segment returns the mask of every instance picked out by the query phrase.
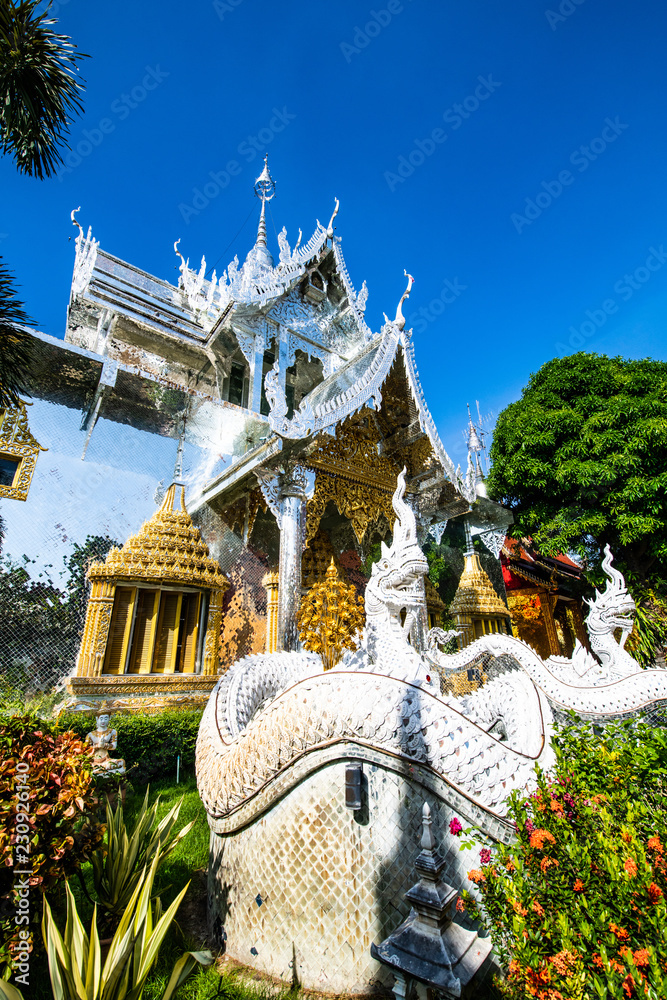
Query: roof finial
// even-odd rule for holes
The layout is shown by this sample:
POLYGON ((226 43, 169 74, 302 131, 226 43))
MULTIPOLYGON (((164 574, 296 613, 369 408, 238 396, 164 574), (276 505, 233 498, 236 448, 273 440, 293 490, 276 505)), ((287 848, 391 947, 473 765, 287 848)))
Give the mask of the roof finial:
POLYGON ((338 213, 339 209, 339 200, 335 197, 335 207, 327 227, 327 237, 332 239, 334 234, 333 224, 334 220, 338 213))
POLYGON ((268 154, 266 154, 264 160, 264 167, 262 172, 256 180, 254 187, 256 196, 261 199, 262 205, 256 243, 257 247, 267 248, 266 232, 265 211, 266 202, 271 200, 275 194, 275 183, 270 174, 268 166, 268 154))
POLYGON ((402 306, 409 296, 415 279, 404 269, 404 273, 408 280, 407 287, 400 300, 397 309, 394 324, 401 331, 404 329, 406 320, 405 319, 402 312, 402 306))
POLYGON ((82 206, 80 206, 71 211, 71 216, 72 224, 78 227, 79 231, 79 237, 83 239, 83 228, 79 222, 76 218, 76 213, 80 212, 82 206))

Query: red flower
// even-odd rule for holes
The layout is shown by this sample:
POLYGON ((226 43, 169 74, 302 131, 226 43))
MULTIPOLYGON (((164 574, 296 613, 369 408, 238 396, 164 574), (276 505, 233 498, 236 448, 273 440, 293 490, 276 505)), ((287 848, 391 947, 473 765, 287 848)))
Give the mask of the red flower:
POLYGON ((555 843, 555 838, 549 831, 542 829, 538 829, 533 831, 530 836, 530 847, 532 848, 543 849, 545 842, 551 843, 555 843))
POLYGON ((577 878, 574 883, 573 888, 575 892, 579 892, 583 891, 584 885, 581 879, 577 878))
POLYGON ((484 848, 480 850, 480 860, 482 864, 486 864, 490 863, 491 859, 491 850, 484 848))
POLYGON ((459 836, 463 828, 458 818, 454 817, 449 824, 449 829, 451 834, 455 836, 459 836))
POLYGON ((636 862, 633 858, 627 858, 624 864, 624 868, 629 877, 634 878, 637 874, 638 870, 636 862))
POLYGON ((651 882, 648 888, 649 899, 652 904, 656 904, 660 898, 664 895, 661 889, 655 882, 651 882))

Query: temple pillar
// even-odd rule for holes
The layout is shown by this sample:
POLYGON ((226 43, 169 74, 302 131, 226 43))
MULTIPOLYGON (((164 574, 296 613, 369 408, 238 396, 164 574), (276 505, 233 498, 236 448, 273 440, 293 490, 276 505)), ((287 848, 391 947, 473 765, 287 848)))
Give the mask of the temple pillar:
POLYGON ((256 335, 254 342, 254 349, 250 365, 249 405, 249 409, 256 413, 260 413, 263 382, 264 338, 256 335))
POLYGON ((204 643, 204 653, 202 671, 203 675, 217 675, 220 659, 220 638, 222 622, 222 605, 224 592, 221 588, 211 591, 208 616, 207 630, 204 643))
POLYGON ((277 628, 277 651, 292 651, 299 648, 297 618, 301 597, 301 561, 305 535, 306 502, 314 490, 315 474, 301 465, 291 463, 279 477, 279 513, 280 541, 277 628))
POLYGON ((543 618, 550 654, 560 656, 562 653, 556 630, 553 614, 556 598, 545 591, 540 591, 539 595, 543 618))
POLYGON ((589 638, 582 614, 580 605, 577 600, 573 600, 569 605, 569 609, 571 613, 576 637, 584 648, 589 648, 589 638))
POLYGON ((278 601, 279 575, 278 571, 271 571, 264 576, 262 583, 267 592, 267 612, 266 645, 265 650, 267 654, 276 652, 277 648, 278 624, 278 601))
POLYGON ((83 636, 75 671, 77 677, 96 677, 101 675, 114 602, 115 580, 93 580, 91 594, 87 608, 83 636))
POLYGON ((277 650, 293 651, 298 648, 298 638, 297 617, 301 594, 301 562, 302 532, 305 515, 306 498, 296 484, 289 483, 284 486, 281 501, 281 520, 278 599, 277 632, 277 650))

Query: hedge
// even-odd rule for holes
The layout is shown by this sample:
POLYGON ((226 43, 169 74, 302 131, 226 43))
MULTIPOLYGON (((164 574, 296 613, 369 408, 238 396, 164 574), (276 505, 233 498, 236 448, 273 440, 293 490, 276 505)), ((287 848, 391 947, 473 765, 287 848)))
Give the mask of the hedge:
MULTIPOLYGON (((124 759, 128 770, 132 768, 129 776, 134 785, 145 784, 159 777, 168 777, 176 774, 177 758, 180 754, 180 773, 194 773, 195 748, 202 710, 168 710, 153 714, 113 714, 110 724, 118 732, 118 745, 114 755, 124 759)), ((58 718, 59 731, 71 730, 83 738, 96 727, 95 717, 88 713, 64 712, 58 718)))

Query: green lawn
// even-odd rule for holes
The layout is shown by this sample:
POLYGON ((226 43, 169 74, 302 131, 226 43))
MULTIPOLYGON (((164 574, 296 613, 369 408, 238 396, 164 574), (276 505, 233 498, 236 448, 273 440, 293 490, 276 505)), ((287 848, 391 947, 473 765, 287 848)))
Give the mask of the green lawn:
MULTIPOLYGON (((195 826, 179 844, 160 870, 156 885, 165 908, 189 881, 190 886, 176 916, 176 925, 172 926, 161 949, 157 964, 150 976, 143 996, 145 1000, 160 1000, 176 960, 186 951, 200 950, 205 947, 206 879, 205 875, 208 858, 209 831, 205 811, 198 794, 194 778, 188 776, 178 786, 172 777, 153 783, 150 789, 149 803, 160 797, 159 818, 163 817, 178 799, 183 798, 178 828, 195 819, 195 826)), ((230 965, 219 972, 214 965, 207 969, 199 968, 177 993, 177 1000, 212 1000, 219 997, 223 1000, 296 1000, 297 992, 268 981, 252 980, 249 972, 230 965)), ((30 996, 38 1000, 53 1000, 45 955, 33 955, 30 996)), ((70 886, 75 896, 79 914, 86 929, 90 927, 92 908, 76 879, 70 879, 70 886)), ((127 794, 124 812, 129 829, 143 802, 145 788, 127 794)), ((64 911, 55 898, 50 900, 60 928, 64 931, 64 911)), ((88 863, 83 870, 85 882, 92 896, 92 869, 88 863)), ((498 995, 492 990, 478 994, 478 1000, 490 1000, 498 995)))
MULTIPOLYGON (((206 882, 205 873, 208 860, 209 831, 205 811, 198 794, 194 778, 188 776, 179 785, 171 778, 152 783, 148 802, 153 803, 159 794, 160 800, 158 817, 162 818, 180 797, 184 797, 179 816, 179 828, 194 819, 196 825, 179 844, 160 870, 156 885, 165 908, 189 881, 190 887, 176 916, 176 926, 172 926, 162 947, 157 964, 150 977, 143 995, 144 1000, 159 1000, 170 976, 174 963, 184 951, 200 950, 204 947, 206 900, 206 882)), ((207 1000, 218 997, 228 1000, 279 1000, 288 996, 289 989, 278 990, 270 983, 248 983, 239 971, 231 968, 222 970, 222 974, 213 967, 198 969, 177 993, 177 1000, 207 1000)), ((32 958, 30 996, 38 1000, 53 1000, 45 954, 41 951, 32 958)), ((92 916, 92 909, 77 879, 71 879, 70 884, 84 928, 89 929, 92 916)), ((130 829, 143 802, 145 788, 127 794, 124 811, 126 822, 130 829)), ((62 933, 65 922, 62 900, 50 899, 62 933)), ((89 863, 83 866, 83 877, 92 896, 92 869, 89 863)))

